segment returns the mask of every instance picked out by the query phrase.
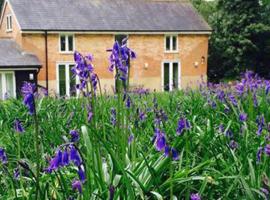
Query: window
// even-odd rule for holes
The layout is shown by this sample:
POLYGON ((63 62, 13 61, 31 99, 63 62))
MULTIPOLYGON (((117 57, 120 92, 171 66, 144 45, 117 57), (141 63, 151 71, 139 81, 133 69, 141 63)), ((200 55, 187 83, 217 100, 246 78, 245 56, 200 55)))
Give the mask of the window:
POLYGON ((12 15, 7 15, 6 20, 7 20, 6 23, 6 30, 8 31, 12 31, 12 15))
POLYGON ((60 35, 60 52, 69 53, 73 53, 74 49, 74 35, 70 35, 71 34, 67 35, 60 35))
POLYGON ((162 90, 165 91, 170 91, 181 88, 180 87, 180 70, 179 63, 177 62, 164 62, 162 68, 162 90))
POLYGON ((15 98, 16 96, 16 94, 15 89, 16 91, 15 79, 14 72, 0 72, 0 99, 4 99, 8 97, 9 98, 15 98))
POLYGON ((74 64, 59 64, 57 67, 58 73, 57 86, 58 90, 58 94, 61 96, 76 96, 77 92, 76 87, 77 80, 76 77, 74 77, 71 70, 74 66, 74 64))
POLYGON ((171 35, 169 36, 165 36, 165 52, 177 52, 178 50, 178 39, 176 35, 171 36, 171 35))

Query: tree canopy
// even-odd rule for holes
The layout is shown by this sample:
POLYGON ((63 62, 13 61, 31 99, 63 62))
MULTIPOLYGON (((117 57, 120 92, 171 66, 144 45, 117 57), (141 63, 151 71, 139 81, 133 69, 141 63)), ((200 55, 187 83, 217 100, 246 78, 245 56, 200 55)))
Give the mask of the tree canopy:
POLYGON ((194 5, 205 18, 211 26, 213 30, 210 40, 209 47, 209 66, 208 75, 210 80, 214 81, 218 81, 224 78, 235 78, 242 72, 247 70, 252 70, 264 77, 270 78, 270 20, 269 16, 270 10, 269 0, 259 1, 261 0, 219 0, 210 2, 206 2, 202 0, 193 0, 194 5))

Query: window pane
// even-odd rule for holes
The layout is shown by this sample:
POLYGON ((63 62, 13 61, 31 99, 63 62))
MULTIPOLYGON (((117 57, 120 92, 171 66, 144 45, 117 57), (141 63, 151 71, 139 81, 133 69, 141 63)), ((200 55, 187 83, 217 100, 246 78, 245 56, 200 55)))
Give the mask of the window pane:
POLYGON ((171 50, 176 51, 177 49, 177 36, 173 36, 172 38, 173 42, 173 49, 171 50))
POLYGON ((60 96, 65 96, 66 94, 66 82, 65 69, 65 65, 59 65, 59 92, 60 96))
POLYGON ((73 51, 74 50, 73 47, 73 36, 71 35, 69 36, 68 37, 68 43, 69 51, 73 51))
POLYGON ((66 43, 65 36, 60 36, 60 43, 61 51, 66 51, 66 43))
POLYGON ((170 36, 166 36, 166 51, 169 51, 170 49, 170 36))
POLYGON ((6 89, 7 97, 11 98, 15 97, 14 90, 13 78, 13 74, 9 74, 11 73, 7 74, 6 75, 6 89))
POLYGON ((177 89, 178 87, 178 80, 179 82, 178 77, 178 63, 173 63, 173 89, 177 89))
POLYGON ((6 23, 6 29, 9 30, 9 17, 7 15, 7 19, 6 17, 7 20, 6 21, 7 25, 6 23))
POLYGON ((9 24, 11 30, 12 28, 12 16, 10 16, 10 26, 9 24))
POLYGON ((164 63, 164 71, 163 69, 164 75, 164 91, 169 91, 169 87, 170 89, 169 84, 169 63, 164 63))
POLYGON ((69 68, 70 85, 70 96, 76 96, 76 76, 74 76, 71 70, 74 66, 75 65, 70 65, 69 68))
POLYGON ((3 87, 2 80, 2 74, 0 74, 0 99, 4 98, 3 97, 3 93, 2 88, 3 87))

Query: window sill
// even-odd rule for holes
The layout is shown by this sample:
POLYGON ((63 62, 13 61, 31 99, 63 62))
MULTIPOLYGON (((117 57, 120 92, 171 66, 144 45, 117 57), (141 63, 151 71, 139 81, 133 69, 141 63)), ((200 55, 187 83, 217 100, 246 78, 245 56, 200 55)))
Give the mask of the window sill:
POLYGON ((6 30, 6 33, 10 33, 14 30, 11 29, 10 30, 6 30))
POLYGON ((165 51, 164 53, 168 54, 172 54, 179 53, 179 51, 165 51))
POLYGON ((74 53, 74 51, 66 52, 59 51, 61 52, 58 53, 65 55, 73 55, 74 53))

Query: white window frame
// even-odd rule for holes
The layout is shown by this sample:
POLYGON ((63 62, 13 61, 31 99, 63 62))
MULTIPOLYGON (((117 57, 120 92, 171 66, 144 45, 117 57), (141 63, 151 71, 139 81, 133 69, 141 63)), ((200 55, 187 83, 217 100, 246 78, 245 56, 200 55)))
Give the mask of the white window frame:
POLYGON ((62 54, 73 54, 75 49, 75 34, 71 33, 60 33, 59 36, 59 52, 62 54), (73 50, 71 51, 69 51, 69 47, 68 38, 70 36, 72 36, 73 40, 73 50), (65 36, 63 37, 65 37, 65 51, 62 51, 61 48, 61 37, 65 36))
POLYGON ((12 74, 13 80, 13 89, 14 97, 11 98, 16 98, 16 80, 14 71, 0 71, 1 76, 2 80, 2 85, 0 85, 1 88, 2 86, 2 98, 0 95, 0 99, 5 99, 5 96, 7 92, 6 81, 6 74, 12 74))
POLYGON ((165 53, 177 53, 179 52, 178 39, 178 35, 165 35, 164 38, 164 45, 165 53), (167 37, 171 38, 170 39, 170 49, 168 50, 167 51, 166 44, 167 37), (173 50, 173 37, 176 37, 176 50, 173 50))
MULTIPOLYGON (((75 63, 71 62, 59 62, 58 64, 57 62, 56 69, 56 74, 57 94, 60 95, 60 91, 59 78, 59 67, 60 65, 64 65, 65 67, 66 86, 66 96, 69 97, 70 97, 70 82, 69 69, 70 65, 74 65, 75 67, 75 63)), ((79 82, 79 79, 77 75, 76 77, 76 84, 80 83, 79 82)), ((76 94, 78 97, 79 93, 79 90, 76 89, 76 94)))
POLYGON ((13 29, 12 23, 13 19, 12 21, 12 15, 10 14, 9 13, 6 17, 6 32, 11 32, 13 29))
POLYGON ((181 65, 180 61, 176 61, 178 60, 174 61, 163 61, 161 65, 161 91, 164 92, 164 64, 169 64, 169 91, 173 91, 173 63, 177 63, 178 65, 178 85, 176 89, 179 90, 181 90, 181 65))

